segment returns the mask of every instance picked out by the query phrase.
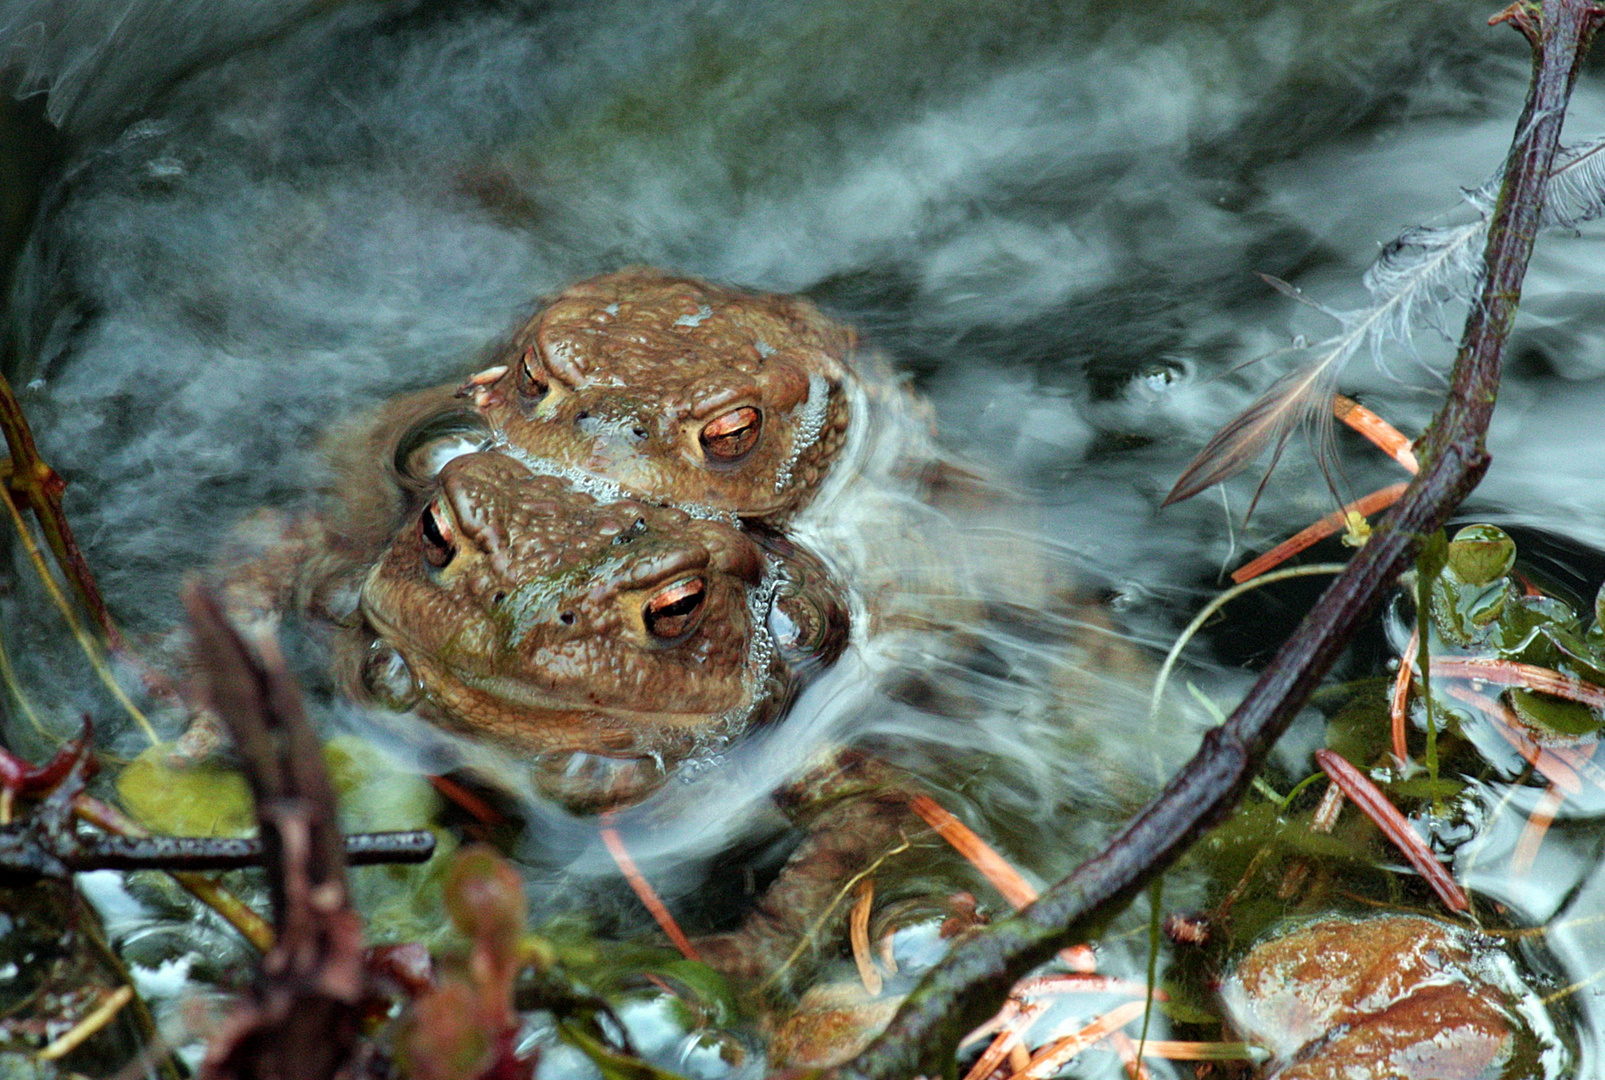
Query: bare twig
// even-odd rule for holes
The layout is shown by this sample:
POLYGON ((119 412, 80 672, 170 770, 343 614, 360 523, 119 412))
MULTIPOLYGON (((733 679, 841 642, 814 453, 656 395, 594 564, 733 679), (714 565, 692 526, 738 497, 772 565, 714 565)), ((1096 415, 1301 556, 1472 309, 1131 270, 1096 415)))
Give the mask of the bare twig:
POLYGON ((1521 3, 1501 14, 1527 36, 1535 51, 1534 74, 1507 162, 1487 248, 1482 290, 1468 317, 1445 405, 1421 443, 1422 468, 1406 495, 1384 516, 1371 539, 1312 609, 1226 724, 1207 733, 1200 750, 1155 799, 1097 855, 1049 890, 1031 907, 960 942, 914 991, 885 1033, 840 1072, 843 1077, 888 1080, 946 1073, 961 1035, 999 1008, 1013 982, 1065 944, 1090 937, 1235 805, 1275 742, 1336 660, 1355 630, 1414 555, 1422 536, 1436 531, 1485 473, 1489 460, 1484 441, 1498 386, 1501 363, 1539 221, 1544 180, 1550 172, 1575 74, 1605 11, 1587 0, 1544 0, 1541 13, 1535 4, 1521 3))

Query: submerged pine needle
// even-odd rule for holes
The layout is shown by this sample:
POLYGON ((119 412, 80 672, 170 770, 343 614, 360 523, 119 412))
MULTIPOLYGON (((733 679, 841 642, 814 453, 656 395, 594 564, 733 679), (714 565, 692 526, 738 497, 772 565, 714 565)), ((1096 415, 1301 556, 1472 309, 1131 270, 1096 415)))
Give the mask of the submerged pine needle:
MULTIPOLYGON (((1387 348, 1395 343, 1414 353, 1413 334, 1417 326, 1428 325, 1448 337, 1444 315, 1450 304, 1468 300, 1478 289, 1483 272, 1482 256, 1501 178, 1497 175, 1465 195, 1475 219, 1457 225, 1411 227, 1387 244, 1361 279, 1372 300, 1370 306, 1350 311, 1336 310, 1309 298, 1293 285, 1262 274, 1262 278, 1279 291, 1340 323, 1336 335, 1287 351, 1302 354, 1302 359, 1220 430, 1185 469, 1161 505, 1182 501, 1239 473, 1270 451, 1270 462, 1254 496, 1256 502, 1294 431, 1310 431, 1316 459, 1334 492, 1332 464, 1335 458, 1331 405, 1341 373, 1353 356, 1365 347, 1381 370, 1389 371, 1387 348)), ((1571 229, 1605 214, 1605 138, 1560 151, 1545 188, 1545 205, 1539 222, 1543 228, 1571 229)))

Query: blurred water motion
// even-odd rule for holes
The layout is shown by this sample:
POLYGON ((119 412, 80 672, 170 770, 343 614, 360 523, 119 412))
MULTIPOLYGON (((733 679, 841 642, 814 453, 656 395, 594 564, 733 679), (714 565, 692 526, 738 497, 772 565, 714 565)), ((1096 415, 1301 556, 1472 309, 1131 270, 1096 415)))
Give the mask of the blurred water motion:
MULTIPOLYGON (((1501 163, 1527 78, 1525 47, 1476 5, 1442 2, 948 3, 367 3, 282 5, 3 0, 0 55, 55 128, 35 224, 13 274, 6 361, 48 458, 70 481, 68 509, 120 620, 137 634, 173 624, 179 578, 207 562, 231 524, 259 505, 305 506, 320 477, 315 438, 330 422, 389 395, 462 376, 550 290, 591 273, 640 262, 758 289, 805 292, 892 358, 934 403, 941 441, 1030 498, 1034 519, 1017 523, 1055 582, 1110 599, 1129 638, 1162 648, 1231 565, 1332 508, 1302 448, 1290 449, 1246 533, 1239 520, 1258 475, 1159 513, 1162 494, 1207 436, 1278 372, 1245 362, 1332 327, 1263 286, 1255 271, 1283 277, 1337 308, 1360 303, 1359 272, 1399 229, 1442 216, 1501 163)), ((1074 864, 1162 778, 1210 718, 1185 692, 1159 730, 1143 718, 1145 688, 1120 681, 1067 698, 1031 642, 1064 633, 996 617, 976 631, 1001 666, 961 674, 975 711, 947 714, 884 697, 869 714, 838 677, 805 696, 791 722, 737 752, 782 754, 822 732, 927 748, 914 756, 980 806, 1006 851, 1046 878, 1074 864), (1016 768, 976 779, 979 759, 1016 768)), ((1464 516, 1537 528, 1584 549, 1605 550, 1600 410, 1605 407, 1605 230, 1540 241, 1493 436, 1494 467, 1464 516)), ((1501 863, 1484 852, 1469 883, 1506 903, 1512 922, 1555 927, 1564 983, 1605 970, 1596 846, 1563 810, 1557 872, 1541 883, 1478 876, 1501 863)), ((24 683, 53 724, 102 707, 89 681, 59 678, 72 656, 17 562, 5 625, 24 683)), ((1435 409, 1450 344, 1425 330, 1390 379, 1357 362, 1343 386, 1411 434, 1435 409)), ((1262 657, 1300 614, 1294 593, 1249 630, 1223 631, 1220 662, 1202 647, 1184 681, 1227 708, 1247 683, 1236 663, 1262 657)), ((552 905, 607 866, 582 823, 545 821, 552 905)), ((684 892, 734 825, 706 821, 642 839, 644 865, 680 865, 684 892)), ((1597 1071, 1599 1018, 1590 993, 1573 996, 1575 1076, 1597 1071)), ((1586 72, 1575 97, 1567 138, 1595 136, 1605 116, 1605 83, 1586 72)), ((1357 494, 1399 478, 1391 462, 1346 445, 1345 480, 1357 494)), ((1290 735, 1281 761, 1300 776, 1323 731, 1316 718, 1290 735)), ((1486 790, 1490 844, 1513 842, 1504 785, 1486 790)), ((1142 942, 1111 942, 1109 965, 1143 970, 1142 942)), ((1166 901, 1194 896, 1200 885, 1178 880, 1166 901)), ((325 698, 325 720, 349 719, 325 698)))

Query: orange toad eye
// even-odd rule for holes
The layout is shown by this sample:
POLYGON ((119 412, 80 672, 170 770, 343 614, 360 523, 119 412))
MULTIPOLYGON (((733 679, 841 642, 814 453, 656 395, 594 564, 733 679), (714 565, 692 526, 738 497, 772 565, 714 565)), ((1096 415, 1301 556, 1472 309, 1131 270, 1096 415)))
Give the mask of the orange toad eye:
POLYGON ((454 529, 450 520, 442 511, 438 499, 430 502, 423 512, 420 521, 420 533, 422 554, 428 564, 438 569, 449 564, 456 552, 454 529))
POLYGON ((643 609, 644 622, 649 633, 662 640, 673 640, 683 637, 695 628, 703 609, 706 596, 706 584, 700 577, 693 577, 670 585, 648 600, 643 609))
POLYGON ((526 345, 517 368, 517 386, 520 393, 531 402, 537 402, 545 397, 549 389, 549 378, 543 365, 537 357, 535 347, 526 345))
POLYGON ((745 457, 756 445, 762 426, 762 414, 757 408, 745 406, 722 415, 709 422, 700 432, 700 441, 705 453, 713 462, 721 464, 735 464, 745 457))

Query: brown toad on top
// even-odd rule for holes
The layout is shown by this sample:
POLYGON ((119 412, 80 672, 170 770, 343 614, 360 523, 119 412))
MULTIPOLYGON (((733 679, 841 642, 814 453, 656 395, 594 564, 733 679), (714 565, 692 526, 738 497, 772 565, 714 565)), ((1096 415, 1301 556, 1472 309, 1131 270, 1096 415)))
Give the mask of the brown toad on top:
POLYGON ((782 540, 765 547, 734 527, 635 501, 600 502, 560 477, 538 475, 505 454, 477 453, 455 458, 443 467, 432 496, 369 572, 361 588, 361 611, 371 643, 360 667, 367 692, 396 707, 417 707, 427 718, 537 755, 536 768, 549 792, 576 807, 592 808, 640 798, 662 779, 663 767, 762 718, 787 697, 798 666, 832 660, 844 643, 846 614, 817 563, 782 540))
POLYGON ((842 386, 855 336, 801 297, 750 294, 645 268, 631 268, 578 283, 565 290, 519 331, 499 362, 471 379, 464 388, 498 437, 512 448, 606 478, 635 495, 669 504, 706 506, 772 524, 786 520, 810 498, 845 440, 849 408, 842 386))

